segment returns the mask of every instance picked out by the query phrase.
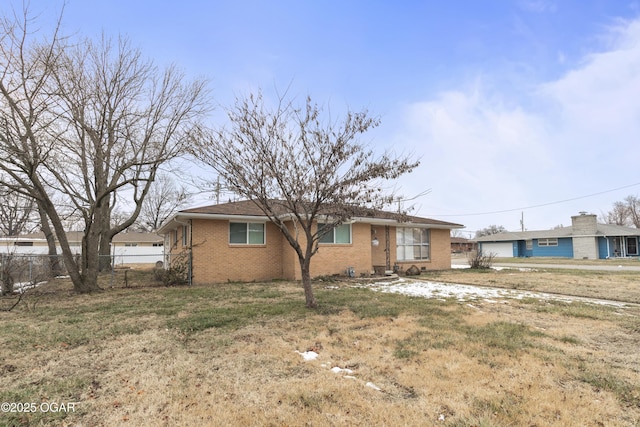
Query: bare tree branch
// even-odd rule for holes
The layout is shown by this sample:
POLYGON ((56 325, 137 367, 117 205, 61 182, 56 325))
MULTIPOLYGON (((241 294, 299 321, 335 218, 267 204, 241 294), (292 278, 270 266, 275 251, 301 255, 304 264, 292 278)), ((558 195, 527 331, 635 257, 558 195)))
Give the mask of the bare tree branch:
POLYGON ((413 169, 419 164, 405 157, 395 157, 390 153, 377 156, 358 140, 361 135, 379 125, 379 119, 369 116, 367 111, 346 113, 342 120, 332 121, 326 119, 321 108, 308 97, 302 108, 294 106, 293 101, 280 96, 276 108, 267 108, 260 93, 237 101, 235 107, 228 112, 230 122, 228 127, 217 131, 200 130, 194 137, 192 151, 195 156, 218 172, 228 187, 242 197, 253 201, 280 230, 297 254, 300 265, 307 307, 316 307, 310 281, 310 260, 317 251, 319 240, 336 226, 363 212, 381 208, 392 202, 393 196, 384 192, 382 182, 395 179, 413 169), (318 222, 326 224, 318 228, 318 222))

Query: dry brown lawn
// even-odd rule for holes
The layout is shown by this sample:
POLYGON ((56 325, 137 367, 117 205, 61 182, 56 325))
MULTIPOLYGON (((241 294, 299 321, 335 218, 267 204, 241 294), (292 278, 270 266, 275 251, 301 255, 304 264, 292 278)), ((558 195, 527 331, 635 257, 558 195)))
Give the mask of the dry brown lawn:
MULTIPOLYGON (((296 283, 278 282, 182 288, 148 287, 114 288, 95 295, 73 295, 66 283, 53 283, 31 294, 13 311, 0 313, 0 402, 75 402, 75 412, 0 413, 0 425, 162 426, 297 426, 354 425, 371 426, 636 426, 640 424, 640 308, 631 304, 621 308, 588 304, 527 300, 476 301, 471 304, 383 294, 352 286, 352 282, 316 282, 315 287, 321 307, 313 312, 304 308, 302 291, 296 283), (315 350, 319 358, 305 361, 300 353, 315 350), (336 373, 331 368, 351 369, 336 373)), ((584 272, 511 272, 488 273, 448 272, 428 274, 456 282, 492 284, 538 290, 566 291, 587 296, 612 296, 638 302, 638 274, 611 280, 584 272)), ((2 308, 10 302, 0 300, 2 308)))

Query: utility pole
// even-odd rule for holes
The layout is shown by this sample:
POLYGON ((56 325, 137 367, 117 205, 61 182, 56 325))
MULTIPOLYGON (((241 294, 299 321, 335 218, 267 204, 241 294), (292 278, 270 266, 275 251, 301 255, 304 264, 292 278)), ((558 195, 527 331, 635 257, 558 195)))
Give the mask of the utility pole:
POLYGON ((522 211, 521 213, 521 218, 520 222, 521 226, 521 231, 523 232, 525 231, 524 222, 524 216, 522 211))

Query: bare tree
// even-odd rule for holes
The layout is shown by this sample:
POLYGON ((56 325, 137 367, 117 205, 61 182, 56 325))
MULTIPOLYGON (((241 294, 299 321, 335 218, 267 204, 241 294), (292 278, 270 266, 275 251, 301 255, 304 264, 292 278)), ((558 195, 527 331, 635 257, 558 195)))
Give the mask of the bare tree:
POLYGON ((0 236, 16 236, 27 231, 30 226, 34 226, 33 218, 35 203, 34 199, 30 197, 15 191, 11 187, 0 186, 0 236))
POLYGON ((228 128, 219 130, 210 135, 202 133, 194 140, 194 155, 217 171, 228 187, 241 196, 254 202, 279 229, 298 257, 307 308, 317 307, 311 284, 310 265, 312 257, 318 250, 318 241, 338 225, 370 208, 379 208, 392 202, 393 196, 385 194, 381 184, 386 180, 395 179, 415 168, 419 164, 406 158, 397 158, 388 153, 378 157, 358 141, 359 136, 379 124, 379 119, 369 117, 367 112, 348 112, 341 121, 324 120, 320 107, 307 98, 304 108, 298 108, 281 96, 276 107, 268 109, 261 93, 237 100, 235 107, 228 112, 230 123, 228 128))
POLYGON ((1 104, 0 133, 0 169, 17 184, 12 188, 34 198, 49 219, 60 244, 65 264, 76 291, 89 292, 98 289, 97 278, 101 254, 109 254, 109 244, 114 235, 133 224, 160 166, 182 153, 188 132, 197 120, 208 110, 209 100, 205 82, 199 80, 184 84, 184 75, 172 66, 161 72, 123 39, 115 44, 104 38, 96 43, 90 40, 83 40, 72 47, 55 33, 49 41, 33 40, 28 29, 28 14, 25 10, 22 20, 3 20, 1 25, 3 37, 0 44, 0 97, 1 104), (62 217, 54 197, 60 197, 83 217, 82 259, 76 261, 67 241, 62 217), (111 216, 119 197, 125 197, 134 204, 134 210, 125 221, 112 225, 111 216))
POLYGON ((627 206, 629 218, 634 227, 640 228, 640 197, 631 195, 625 198, 624 200, 627 206))
POLYGON ((618 201, 614 203, 612 210, 602 215, 604 222, 608 224, 613 224, 623 226, 630 226, 629 215, 629 211, 627 205, 623 202, 618 201))
POLYGON ((615 202, 611 211, 601 215, 601 217, 606 223, 625 226, 632 226, 636 228, 640 228, 640 198, 637 196, 629 195, 622 201, 615 202))
POLYGON ((190 195, 185 185, 176 185, 176 178, 164 173, 157 176, 142 204, 142 207, 137 222, 138 228, 148 231, 157 231, 161 225, 176 212, 187 205, 189 202, 190 195))
POLYGON ((496 234, 506 231, 505 227, 503 226, 491 225, 483 229, 476 231, 475 236, 475 238, 496 234))

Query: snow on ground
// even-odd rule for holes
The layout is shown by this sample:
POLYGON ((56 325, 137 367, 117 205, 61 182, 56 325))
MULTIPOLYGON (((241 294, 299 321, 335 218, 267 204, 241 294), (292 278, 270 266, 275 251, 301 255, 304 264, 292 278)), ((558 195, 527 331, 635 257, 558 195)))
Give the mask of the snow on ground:
POLYGON ((412 279, 400 278, 394 281, 386 282, 377 282, 366 286, 375 291, 391 293, 398 293, 411 296, 442 299, 454 298, 462 302, 478 300, 483 300, 489 302, 495 302, 499 299, 516 299, 533 298, 543 300, 554 300, 570 303, 576 301, 620 307, 625 307, 624 303, 586 298, 518 290, 467 285, 443 283, 412 279))
POLYGON ((13 288, 14 292, 17 292, 22 293, 28 290, 42 285, 47 283, 47 281, 42 281, 34 284, 35 283, 29 282, 18 282, 13 284, 13 288))
MULTIPOLYGON (((500 300, 513 299, 534 298, 542 300, 555 300, 569 303, 576 301, 619 307, 625 307, 624 303, 610 301, 533 292, 508 289, 483 287, 468 285, 441 283, 415 279, 398 278, 392 281, 385 281, 356 286, 365 287, 380 292, 398 293, 411 296, 442 299, 455 298, 461 302, 480 300, 487 302, 496 303, 500 300)), ((319 365, 324 368, 345 379, 354 380, 364 386, 380 392, 385 392, 373 382, 359 379, 355 371, 346 367, 334 366, 326 362, 319 365)), ((306 362, 312 363, 320 357, 320 353, 310 350, 302 352, 295 350, 306 362)), ((440 414, 437 420, 444 421, 446 415, 440 414)), ((339 289, 339 287, 327 287, 333 289, 339 289)))

